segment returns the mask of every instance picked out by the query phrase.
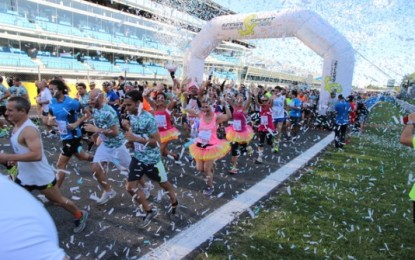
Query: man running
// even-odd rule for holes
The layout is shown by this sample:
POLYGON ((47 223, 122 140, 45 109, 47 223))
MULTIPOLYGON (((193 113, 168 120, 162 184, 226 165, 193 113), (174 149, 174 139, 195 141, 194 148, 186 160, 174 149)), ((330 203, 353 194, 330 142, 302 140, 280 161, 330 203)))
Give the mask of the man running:
POLYGON ((77 118, 80 110, 80 102, 67 96, 69 89, 63 81, 59 80, 53 80, 48 84, 53 93, 53 97, 49 112, 54 118, 58 127, 59 132, 63 147, 56 166, 58 170, 57 176, 58 174, 57 186, 61 187, 65 177, 65 169, 70 159, 73 155, 83 161, 92 161, 93 156, 83 151, 81 143, 81 130, 79 126, 82 119, 77 118))
POLYGON ((34 190, 38 190, 42 194, 50 201, 62 207, 72 214, 75 218, 75 227, 73 230, 74 233, 80 233, 85 229, 88 216, 88 212, 84 210, 80 210, 72 201, 62 195, 59 188, 55 185, 56 181, 55 175, 46 158, 44 151, 40 133, 35 124, 30 120, 28 115, 31 107, 29 101, 22 97, 11 97, 8 102, 6 114, 14 126, 13 133, 10 139, 15 154, 0 153, 0 163, 13 162, 17 162, 18 168, 18 173, 15 182, 30 192, 34 190))
POLYGON ((98 204, 104 204, 116 196, 116 191, 112 189, 105 172, 105 165, 110 162, 117 166, 121 170, 128 170, 131 159, 129 152, 125 145, 126 141, 122 132, 121 132, 117 113, 111 106, 105 103, 105 94, 99 89, 95 89, 90 92, 90 100, 89 104, 92 111, 93 124, 85 124, 84 128, 88 132, 94 133, 101 141, 95 153, 92 167, 94 174, 104 191, 100 199, 96 200, 98 204))
POLYGON ((128 120, 123 120, 123 127, 129 130, 125 134, 126 139, 134 144, 134 153, 129 168, 129 174, 126 189, 133 197, 136 202, 142 205, 144 210, 146 211, 146 215, 143 219, 142 227, 146 227, 157 214, 158 210, 151 207, 146 199, 145 193, 138 187, 144 175, 156 182, 166 191, 167 191, 171 201, 171 213, 175 215, 178 202, 172 185, 167 178, 167 173, 161 159, 160 144, 160 136, 155 118, 148 112, 143 110, 141 104, 143 100, 141 92, 134 90, 126 93, 125 97, 124 104, 129 115, 128 120))

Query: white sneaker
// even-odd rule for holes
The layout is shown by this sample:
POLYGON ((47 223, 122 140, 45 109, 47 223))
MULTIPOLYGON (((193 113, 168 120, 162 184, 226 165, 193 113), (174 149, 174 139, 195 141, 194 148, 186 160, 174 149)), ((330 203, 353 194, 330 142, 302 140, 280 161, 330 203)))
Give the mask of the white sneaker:
POLYGON ((116 191, 112 190, 113 191, 107 192, 104 191, 104 192, 101 197, 101 198, 97 200, 97 204, 101 205, 106 203, 107 202, 111 199, 113 199, 116 195, 117 194, 116 191))
POLYGON ((255 163, 259 164, 263 163, 263 160, 261 156, 260 156, 256 159, 255 163))

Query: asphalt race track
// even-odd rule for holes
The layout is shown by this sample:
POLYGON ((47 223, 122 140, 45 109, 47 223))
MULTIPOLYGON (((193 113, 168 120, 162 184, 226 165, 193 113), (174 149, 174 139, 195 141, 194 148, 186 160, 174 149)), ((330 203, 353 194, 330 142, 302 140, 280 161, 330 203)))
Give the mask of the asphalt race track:
MULTIPOLYGON (((254 164, 257 156, 256 139, 251 142, 254 149, 254 156, 241 156, 238 161, 239 174, 229 176, 230 155, 216 162, 215 177, 215 191, 212 197, 206 197, 201 192, 205 185, 202 174, 195 170, 194 162, 190 160, 187 148, 182 159, 184 166, 175 165, 173 160, 168 158, 164 159, 170 182, 174 185, 179 202, 178 214, 174 217, 170 216, 168 210, 170 202, 168 197, 155 183, 149 200, 159 209, 159 215, 144 229, 139 227, 142 220, 138 207, 132 203, 131 196, 124 190, 125 178, 112 164, 108 168, 108 178, 118 195, 103 206, 97 205, 95 201, 102 193, 97 182, 94 178, 91 170, 90 163, 82 162, 73 157, 70 161, 67 170, 71 172, 66 178, 62 188, 63 194, 74 201, 78 206, 89 211, 90 215, 86 229, 80 234, 73 234, 73 217, 67 212, 46 202, 45 206, 55 222, 59 235, 60 245, 72 259, 136 259, 149 252, 218 208, 231 200, 303 152, 328 135, 328 131, 310 129, 301 133, 300 138, 293 143, 289 142, 282 143, 279 154, 271 153, 271 146, 265 146, 265 159, 263 164, 254 164)), ((61 143, 58 137, 46 137, 45 132, 41 127, 45 152, 51 165, 55 166, 61 147, 61 143)), ((7 138, 0 138, 0 149, 10 153, 11 147, 7 138)), ((183 141, 176 141, 171 144, 170 148, 177 153, 181 153, 183 141)), ((39 192, 33 192, 33 196, 38 196, 39 192)))

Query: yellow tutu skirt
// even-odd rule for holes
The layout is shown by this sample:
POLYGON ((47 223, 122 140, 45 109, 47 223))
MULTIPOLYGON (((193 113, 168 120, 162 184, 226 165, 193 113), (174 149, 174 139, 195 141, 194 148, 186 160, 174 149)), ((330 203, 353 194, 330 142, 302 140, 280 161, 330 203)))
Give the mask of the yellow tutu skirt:
POLYGON ((197 146, 197 143, 193 143, 193 144, 189 146, 189 150, 190 154, 195 160, 200 161, 204 161, 217 160, 222 158, 225 157, 230 150, 231 149, 230 145, 227 141, 221 140, 219 140, 215 145, 207 146, 206 148, 202 148, 197 146))
POLYGON ((243 143, 247 143, 247 144, 252 140, 254 136, 254 132, 251 126, 246 126, 246 130, 242 132, 238 132, 234 130, 232 126, 230 126, 225 129, 226 133, 226 139, 230 142, 243 143))
POLYGON ((180 134, 181 134, 179 130, 174 127, 171 128, 163 131, 159 131, 160 135, 161 143, 165 143, 170 141, 173 140, 177 140, 180 134))

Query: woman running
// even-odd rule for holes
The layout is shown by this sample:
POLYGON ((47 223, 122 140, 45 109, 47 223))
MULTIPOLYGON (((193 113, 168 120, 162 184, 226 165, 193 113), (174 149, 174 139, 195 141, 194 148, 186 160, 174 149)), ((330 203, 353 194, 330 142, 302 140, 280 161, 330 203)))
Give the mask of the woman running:
POLYGON ((226 114, 217 115, 212 109, 213 101, 208 98, 204 98, 201 103, 201 109, 200 114, 190 109, 186 111, 193 116, 199 116, 200 120, 196 142, 189 146, 189 151, 191 155, 196 161, 196 168, 198 171, 202 171, 206 179, 207 184, 202 193, 207 196, 212 195, 214 191, 213 180, 214 171, 213 166, 214 161, 224 157, 230 151, 230 147, 227 141, 218 139, 217 136, 217 128, 220 123, 227 121, 231 118, 231 113, 228 107, 223 100, 222 104, 225 108, 226 114))
POLYGON ((238 174, 237 163, 238 157, 242 154, 247 154, 247 146, 252 139, 254 135, 253 129, 247 124, 247 115, 246 117, 251 100, 251 95, 248 91, 248 96, 246 101, 244 105, 244 97, 241 92, 237 94, 235 103, 230 100, 230 104, 233 108, 233 112, 232 117, 233 118, 232 125, 226 128, 226 138, 231 144, 231 168, 229 171, 230 174, 238 174))

